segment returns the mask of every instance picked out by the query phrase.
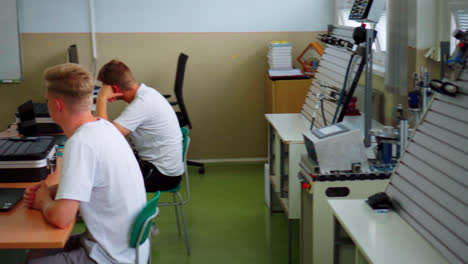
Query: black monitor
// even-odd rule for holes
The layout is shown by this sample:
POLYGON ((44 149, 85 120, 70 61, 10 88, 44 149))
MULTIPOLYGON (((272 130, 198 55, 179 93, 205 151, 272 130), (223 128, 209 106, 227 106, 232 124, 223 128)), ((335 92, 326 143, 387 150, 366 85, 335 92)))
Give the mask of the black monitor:
POLYGON ((78 55, 77 45, 75 44, 68 46, 68 62, 71 63, 79 64, 78 55))
POLYGON ((21 133, 26 137, 35 136, 39 136, 39 129, 36 123, 35 119, 35 115, 34 106, 31 100, 29 100, 23 104, 18 107, 18 114, 20 121, 19 127, 20 133, 21 133))

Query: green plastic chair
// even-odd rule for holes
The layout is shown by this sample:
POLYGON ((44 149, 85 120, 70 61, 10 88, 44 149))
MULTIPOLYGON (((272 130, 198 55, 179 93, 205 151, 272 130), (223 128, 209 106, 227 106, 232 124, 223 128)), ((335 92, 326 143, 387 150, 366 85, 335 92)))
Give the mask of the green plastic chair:
MULTIPOLYGON (((145 206, 140 212, 137 217, 133 225, 132 229, 129 243, 131 247, 136 249, 136 264, 139 264, 139 246, 145 242, 149 235, 152 222, 158 214, 159 210, 157 207, 160 194, 159 190, 155 195, 145 206)), ((149 239, 149 247, 150 249, 148 263, 151 263, 151 239, 149 239)))
POLYGON ((179 191, 180 191, 182 183, 173 189, 164 191, 161 191, 161 193, 171 193, 173 196, 173 202, 163 203, 159 203, 159 206, 174 206, 177 224, 178 232, 181 236, 181 231, 179 217, 179 208, 180 210, 181 216, 183 224, 185 240, 187 255, 190 256, 190 247, 188 238, 187 227, 184 210, 184 205, 188 202, 190 198, 190 194, 189 177, 187 167, 187 155, 189 144, 190 144, 189 129, 183 126, 181 129, 183 136, 183 160, 185 169, 184 178, 186 190, 186 199, 184 199, 179 191))

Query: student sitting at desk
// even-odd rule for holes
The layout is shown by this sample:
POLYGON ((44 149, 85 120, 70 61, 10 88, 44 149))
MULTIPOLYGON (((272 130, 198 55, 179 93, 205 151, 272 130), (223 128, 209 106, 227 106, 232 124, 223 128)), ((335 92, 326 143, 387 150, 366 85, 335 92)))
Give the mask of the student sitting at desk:
POLYGON ((169 190, 178 186, 181 180, 181 176, 184 172, 184 164, 182 158, 182 134, 175 111, 169 103, 158 91, 143 84, 138 85, 128 67, 120 61, 112 60, 103 66, 98 74, 98 78, 103 84, 99 92, 96 104, 96 115, 107 120, 107 102, 117 99, 125 101, 128 105, 120 115, 113 123, 124 136, 129 134, 137 152, 137 156, 144 178, 146 190, 150 192, 169 190))
MULTIPOLYGON (((27 189, 24 195, 25 203, 31 208, 41 211, 48 222, 60 228, 68 227, 73 222, 79 210, 88 230, 84 233, 70 237, 63 250, 49 249, 30 250, 27 259, 27 263, 135 263, 135 249, 129 247, 129 234, 137 215, 146 203, 145 191, 140 169, 131 149, 125 139, 109 121, 94 117, 91 112, 93 89, 93 79, 89 72, 78 64, 64 64, 47 69, 44 75, 46 81, 48 106, 51 117, 64 131, 69 138, 64 149, 60 181, 58 186, 48 186, 43 182, 27 189)), ((149 256, 149 248, 147 240, 140 248, 141 263, 146 263, 149 256)))

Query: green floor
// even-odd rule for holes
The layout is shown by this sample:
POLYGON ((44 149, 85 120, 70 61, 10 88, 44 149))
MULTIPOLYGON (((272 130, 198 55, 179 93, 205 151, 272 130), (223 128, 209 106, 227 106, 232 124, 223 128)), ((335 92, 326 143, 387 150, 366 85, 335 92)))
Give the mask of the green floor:
MULTIPOLYGON (((198 174, 195 168, 189 170, 190 174, 190 183, 192 196, 190 201, 186 206, 186 213, 191 251, 191 256, 186 256, 184 237, 178 235, 175 221, 174 208, 166 206, 160 208, 160 213, 156 221, 161 233, 152 239, 152 263, 205 263, 237 263, 274 264, 279 263, 286 264, 288 259, 287 230, 287 220, 282 213, 270 216, 264 201, 264 168, 263 163, 226 163, 224 164, 207 164, 205 175, 198 174)), ((293 254, 293 263, 298 263, 298 223, 293 225, 295 240, 293 254)), ((83 228, 83 224, 77 224, 73 232, 80 232, 83 228)), ((170 198, 169 194, 162 194, 162 201, 170 198)))

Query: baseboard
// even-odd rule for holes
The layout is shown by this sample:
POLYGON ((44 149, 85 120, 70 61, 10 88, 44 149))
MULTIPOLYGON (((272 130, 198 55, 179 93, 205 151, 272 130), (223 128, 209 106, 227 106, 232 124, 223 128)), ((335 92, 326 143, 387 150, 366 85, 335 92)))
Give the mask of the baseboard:
POLYGON ((188 159, 195 162, 206 163, 220 163, 239 162, 265 162, 267 161, 267 157, 261 158, 263 157, 260 157, 256 158, 232 158, 212 159, 188 159))

